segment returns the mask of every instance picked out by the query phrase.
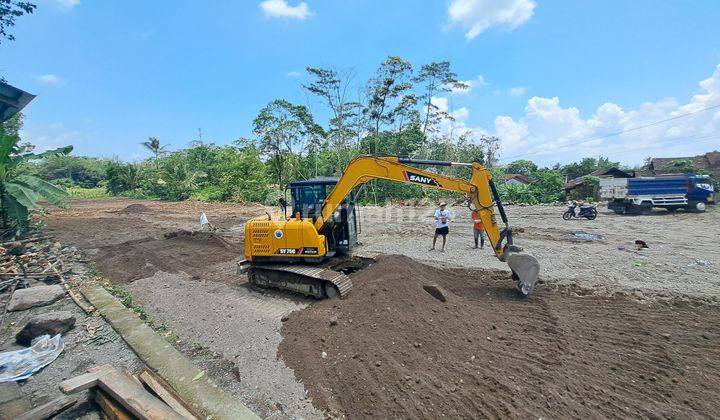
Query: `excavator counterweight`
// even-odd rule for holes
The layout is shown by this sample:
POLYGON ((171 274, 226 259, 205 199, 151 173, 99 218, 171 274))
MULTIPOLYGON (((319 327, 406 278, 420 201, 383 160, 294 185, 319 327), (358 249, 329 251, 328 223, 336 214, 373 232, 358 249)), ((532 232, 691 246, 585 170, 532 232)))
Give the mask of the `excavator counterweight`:
POLYGON ((281 199, 281 211, 250 219, 245 226, 245 260, 240 263, 240 270, 247 273, 251 282, 259 286, 279 288, 317 297, 346 296, 353 285, 346 274, 355 269, 357 258, 352 258, 352 250, 357 242, 358 227, 353 192, 372 179, 384 179, 462 193, 467 196, 470 209, 478 212, 489 240, 497 257, 508 264, 520 292, 526 296, 531 293, 537 281, 540 267, 536 259, 512 243, 512 235, 505 212, 489 171, 478 163, 460 163, 400 158, 393 156, 361 156, 350 162, 340 178, 319 178, 291 183, 289 187, 292 199, 288 214, 288 203, 281 199), (471 180, 455 178, 432 172, 412 165, 451 166, 459 165, 472 167, 471 180), (503 223, 500 229, 496 220, 496 207, 503 223))

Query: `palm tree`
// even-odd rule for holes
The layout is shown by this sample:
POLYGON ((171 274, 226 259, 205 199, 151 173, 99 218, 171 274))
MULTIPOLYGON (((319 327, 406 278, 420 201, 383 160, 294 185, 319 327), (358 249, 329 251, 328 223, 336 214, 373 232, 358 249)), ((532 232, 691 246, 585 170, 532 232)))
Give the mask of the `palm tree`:
POLYGON ((166 153, 166 146, 161 146, 159 140, 155 137, 149 137, 147 141, 140 143, 155 155, 156 168, 159 167, 159 158, 162 154, 166 153))

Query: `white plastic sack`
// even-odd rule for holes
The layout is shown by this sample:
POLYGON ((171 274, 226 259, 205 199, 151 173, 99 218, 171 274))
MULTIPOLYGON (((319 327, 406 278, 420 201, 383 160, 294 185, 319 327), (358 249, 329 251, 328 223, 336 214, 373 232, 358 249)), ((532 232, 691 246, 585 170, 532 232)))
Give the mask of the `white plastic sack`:
POLYGON ((32 346, 21 350, 0 353, 0 383, 23 380, 26 379, 56 359, 64 349, 64 343, 60 333, 51 338, 50 335, 44 335, 35 339, 32 346))
POLYGON ((200 223, 201 229, 206 229, 208 228, 210 224, 208 219, 205 213, 203 212, 201 212, 200 219, 200 223))

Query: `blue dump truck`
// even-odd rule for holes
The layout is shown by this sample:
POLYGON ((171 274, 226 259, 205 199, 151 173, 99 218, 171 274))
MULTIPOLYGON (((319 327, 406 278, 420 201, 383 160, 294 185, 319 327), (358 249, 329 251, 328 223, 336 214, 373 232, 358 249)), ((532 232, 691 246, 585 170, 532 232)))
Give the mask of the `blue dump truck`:
POLYGON ((600 194, 601 198, 608 200, 608 208, 619 214, 637 214, 648 213, 654 207, 663 208, 671 212, 680 209, 699 212, 705 211, 707 205, 715 203, 716 195, 710 181, 709 175, 683 174, 663 175, 652 177, 620 178, 600 179, 600 194))

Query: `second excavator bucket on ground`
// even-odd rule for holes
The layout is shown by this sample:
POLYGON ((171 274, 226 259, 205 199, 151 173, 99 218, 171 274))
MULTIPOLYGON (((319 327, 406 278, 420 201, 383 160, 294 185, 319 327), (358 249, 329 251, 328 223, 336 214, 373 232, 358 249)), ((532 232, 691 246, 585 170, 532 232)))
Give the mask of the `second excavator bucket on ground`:
POLYGON ((508 251, 505 260, 512 271, 515 279, 517 280, 517 285, 518 289, 524 296, 528 296, 533 290, 537 282, 540 268, 540 266, 536 258, 529 254, 519 251, 508 251))

